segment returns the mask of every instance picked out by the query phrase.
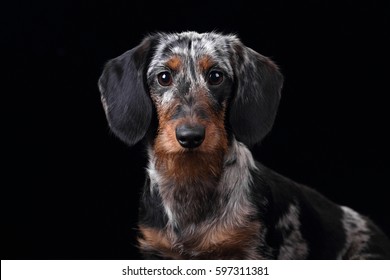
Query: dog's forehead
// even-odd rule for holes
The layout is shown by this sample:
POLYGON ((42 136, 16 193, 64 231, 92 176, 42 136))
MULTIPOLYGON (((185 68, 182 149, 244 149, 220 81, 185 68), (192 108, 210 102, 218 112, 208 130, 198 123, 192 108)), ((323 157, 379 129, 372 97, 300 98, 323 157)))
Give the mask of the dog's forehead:
POLYGON ((185 33, 161 34, 155 49, 154 54, 149 65, 148 76, 155 68, 167 66, 167 63, 180 64, 203 63, 210 64, 207 66, 216 65, 225 69, 229 74, 233 74, 230 63, 230 58, 233 51, 231 43, 239 41, 234 35, 225 35, 214 33, 204 33, 200 34, 195 32, 183 32, 185 33))

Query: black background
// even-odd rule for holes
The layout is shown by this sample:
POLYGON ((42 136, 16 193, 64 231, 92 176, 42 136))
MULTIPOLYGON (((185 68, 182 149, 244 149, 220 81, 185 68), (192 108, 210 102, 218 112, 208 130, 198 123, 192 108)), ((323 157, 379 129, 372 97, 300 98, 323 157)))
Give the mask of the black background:
POLYGON ((127 147, 109 132, 97 88, 97 81, 105 62, 138 44, 147 33, 157 31, 216 31, 236 33, 246 45, 271 58, 279 65, 285 77, 281 103, 274 129, 253 151, 256 158, 280 173, 316 189, 338 203, 349 206, 369 216, 390 235, 390 229, 388 189, 389 185, 388 138, 389 52, 390 10, 388 1, 378 2, 337 1, 333 4, 327 1, 272 1, 268 2, 224 1, 195 2, 177 1, 65 1, 14 1, 2 4, 1 29, 2 79, 1 100, 2 146, 1 228, 2 233, 1 258, 26 259, 131 259, 139 257, 134 246, 138 196, 144 180, 145 152, 142 146, 127 147))

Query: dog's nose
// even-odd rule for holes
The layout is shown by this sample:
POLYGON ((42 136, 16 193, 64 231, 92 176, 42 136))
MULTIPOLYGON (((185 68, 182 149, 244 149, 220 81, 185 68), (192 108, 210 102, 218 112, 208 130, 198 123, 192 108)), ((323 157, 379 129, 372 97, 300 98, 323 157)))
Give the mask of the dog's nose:
POLYGON ((185 125, 178 126, 176 129, 176 138, 180 145, 184 148, 195 148, 200 146, 204 140, 205 136, 205 127, 201 125, 191 125, 183 124, 185 125))

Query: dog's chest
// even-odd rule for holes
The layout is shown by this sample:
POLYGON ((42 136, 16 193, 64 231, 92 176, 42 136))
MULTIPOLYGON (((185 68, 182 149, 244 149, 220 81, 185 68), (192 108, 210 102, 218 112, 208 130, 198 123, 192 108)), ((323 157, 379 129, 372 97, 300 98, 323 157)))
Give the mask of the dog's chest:
POLYGON ((201 224, 196 226, 190 226, 178 232, 174 232, 171 226, 162 229, 140 226, 141 237, 139 239, 141 250, 148 254, 155 255, 159 257, 171 259, 257 259, 262 258, 256 250, 260 241, 259 235, 260 229, 260 224, 256 221, 252 221, 241 227, 224 227, 220 224, 212 225, 201 224))

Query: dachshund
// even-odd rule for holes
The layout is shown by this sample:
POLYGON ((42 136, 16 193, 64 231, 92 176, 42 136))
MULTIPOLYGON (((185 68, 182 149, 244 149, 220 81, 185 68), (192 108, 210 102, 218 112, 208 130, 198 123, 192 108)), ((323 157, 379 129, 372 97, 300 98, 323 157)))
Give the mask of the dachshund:
POLYGON ((207 33, 184 32, 180 33, 156 33, 146 36, 139 45, 107 63, 98 83, 102 102, 109 126, 113 133, 130 147, 141 141, 145 143, 148 154, 147 179, 140 198, 139 221, 139 247, 145 258, 160 259, 390 259, 390 242, 382 231, 368 218, 345 206, 337 205, 316 191, 282 176, 254 160, 249 148, 261 141, 273 126, 280 98, 283 81, 283 77, 277 65, 270 59, 245 46, 236 35, 213 32, 207 33))

